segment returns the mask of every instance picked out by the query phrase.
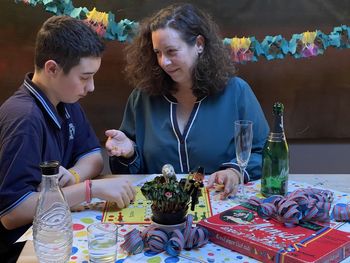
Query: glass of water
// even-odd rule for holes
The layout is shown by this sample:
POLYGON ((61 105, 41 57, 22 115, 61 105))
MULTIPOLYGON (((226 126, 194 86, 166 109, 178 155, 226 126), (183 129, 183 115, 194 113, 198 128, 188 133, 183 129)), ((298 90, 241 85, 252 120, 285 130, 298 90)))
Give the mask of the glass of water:
POLYGON ((87 229, 88 241, 89 258, 89 262, 109 263, 113 263, 116 261, 117 251, 117 236, 118 228, 115 224, 111 223, 105 223, 100 222, 89 225, 87 229))

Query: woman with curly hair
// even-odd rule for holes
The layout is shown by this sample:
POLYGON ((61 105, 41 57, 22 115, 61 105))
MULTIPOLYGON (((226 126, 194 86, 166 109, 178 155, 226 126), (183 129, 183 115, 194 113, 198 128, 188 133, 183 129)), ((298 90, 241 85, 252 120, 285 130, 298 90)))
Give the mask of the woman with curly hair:
POLYGON ((263 112, 255 96, 247 83, 235 75, 235 70, 229 55, 218 33, 218 28, 209 15, 190 4, 175 4, 160 10, 156 14, 142 22, 137 36, 127 48, 127 57, 126 76, 136 88, 129 97, 120 130, 106 130, 107 141, 105 145, 110 156, 110 165, 113 173, 159 173, 164 164, 169 163, 173 165, 176 173, 187 173, 194 170, 199 166, 203 166, 206 172, 211 174, 209 186, 215 183, 225 184, 224 197, 236 191, 236 186, 239 182, 239 168, 235 159, 234 120, 247 119, 254 122, 253 129, 254 135, 252 153, 245 176, 245 181, 258 179, 261 175, 261 154, 269 129, 263 112))

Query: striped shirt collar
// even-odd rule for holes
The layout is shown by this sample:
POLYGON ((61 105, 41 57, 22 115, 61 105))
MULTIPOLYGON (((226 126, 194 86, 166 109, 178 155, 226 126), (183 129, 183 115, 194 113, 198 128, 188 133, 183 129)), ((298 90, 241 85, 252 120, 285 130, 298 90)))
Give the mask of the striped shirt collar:
MULTIPOLYGON (((37 85, 32 82, 33 73, 28 73, 26 76, 23 84, 26 89, 34 96, 43 107, 43 108, 54 123, 60 130, 61 128, 62 121, 56 109, 44 93, 37 85)), ((65 105, 63 103, 59 103, 57 107, 58 109, 62 109, 63 112, 66 119, 69 119, 70 117, 65 105)))

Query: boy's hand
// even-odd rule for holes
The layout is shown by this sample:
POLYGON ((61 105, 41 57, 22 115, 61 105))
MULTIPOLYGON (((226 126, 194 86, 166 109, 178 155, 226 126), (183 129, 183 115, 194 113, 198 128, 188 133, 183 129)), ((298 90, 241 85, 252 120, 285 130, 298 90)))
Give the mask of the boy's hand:
POLYGON ((96 197, 108 201, 112 201, 116 203, 119 208, 123 208, 128 206, 131 201, 135 200, 136 191, 128 179, 122 178, 104 178, 106 179, 92 180, 91 191, 92 197, 96 197))
POLYGON ((59 169, 60 173, 59 182, 59 186, 62 188, 67 186, 72 185, 76 183, 75 178, 69 171, 62 166, 60 166, 59 169))

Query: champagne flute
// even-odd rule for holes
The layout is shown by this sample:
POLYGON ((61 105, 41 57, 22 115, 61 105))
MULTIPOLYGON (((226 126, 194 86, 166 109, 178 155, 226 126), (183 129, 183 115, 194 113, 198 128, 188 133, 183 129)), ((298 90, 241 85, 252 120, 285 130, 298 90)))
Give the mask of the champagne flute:
POLYGON ((253 131, 252 127, 254 122, 247 120, 238 120, 234 123, 235 125, 234 134, 236 154, 237 163, 240 168, 240 181, 238 186, 238 190, 236 196, 236 200, 240 202, 240 203, 245 202, 247 198, 244 187, 244 175, 251 153, 252 144, 253 136, 253 131))

